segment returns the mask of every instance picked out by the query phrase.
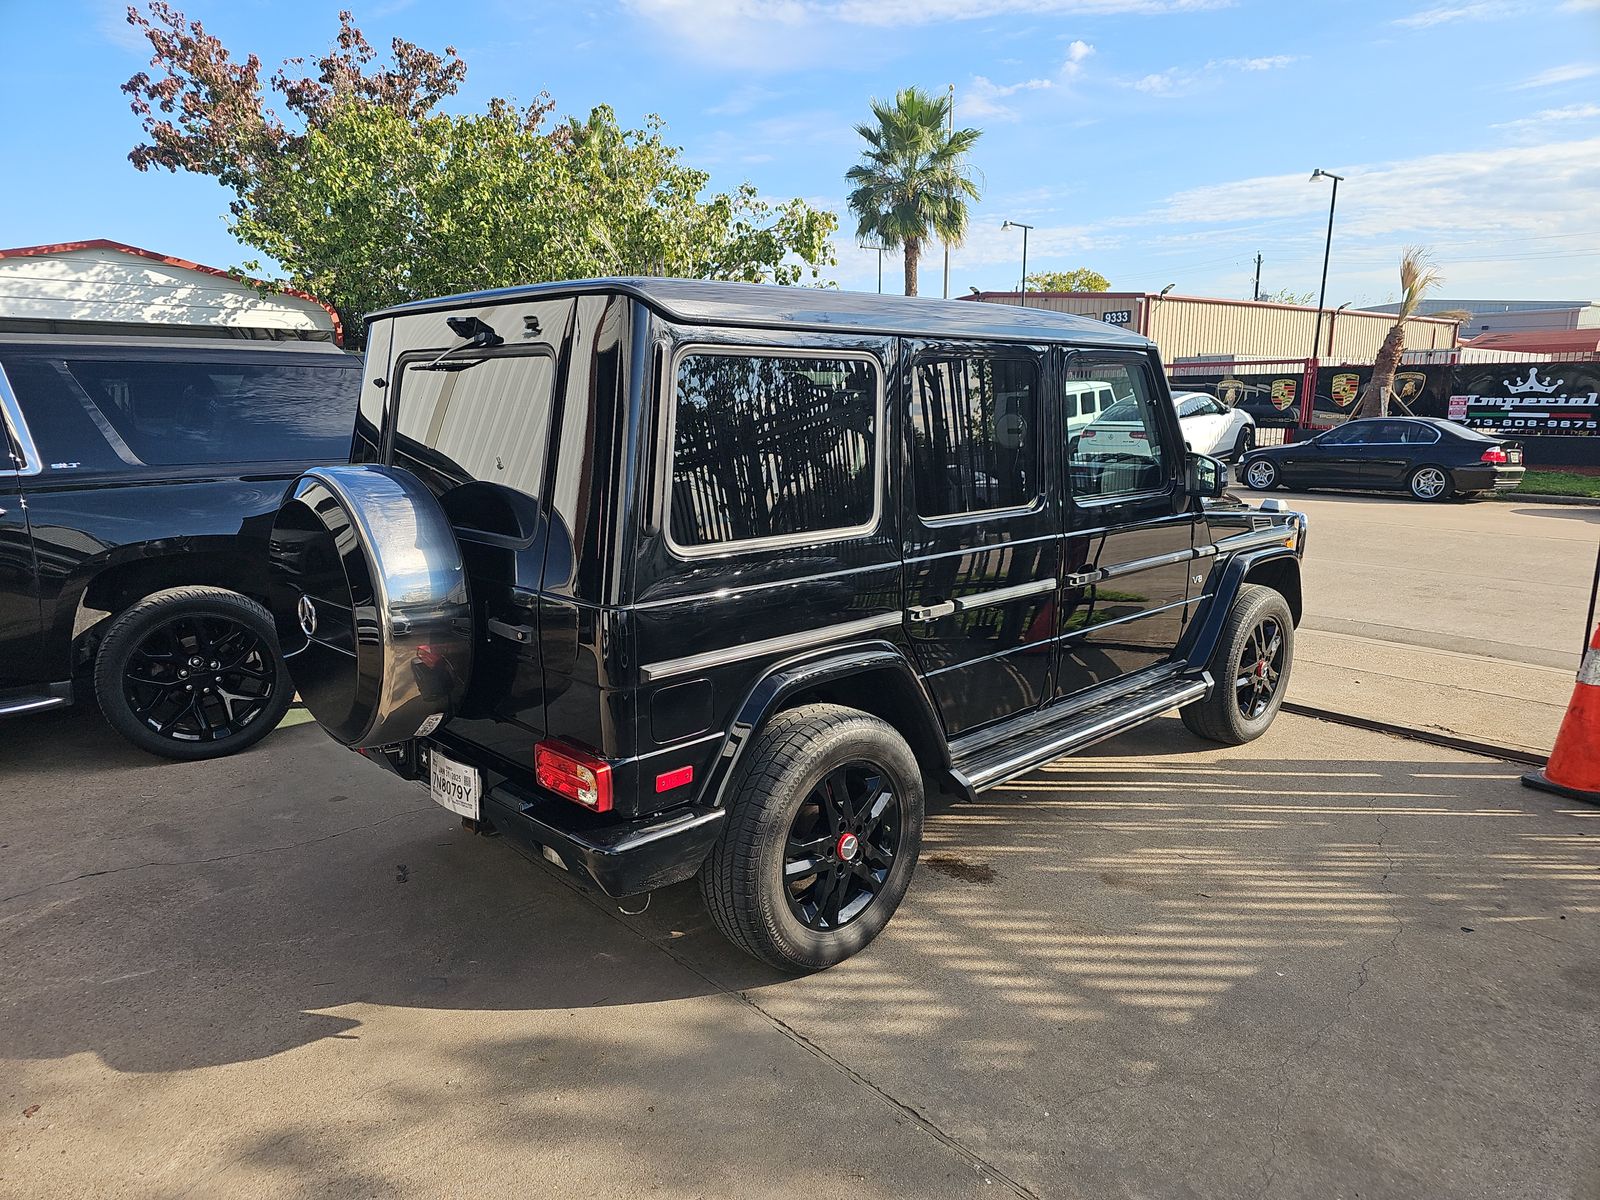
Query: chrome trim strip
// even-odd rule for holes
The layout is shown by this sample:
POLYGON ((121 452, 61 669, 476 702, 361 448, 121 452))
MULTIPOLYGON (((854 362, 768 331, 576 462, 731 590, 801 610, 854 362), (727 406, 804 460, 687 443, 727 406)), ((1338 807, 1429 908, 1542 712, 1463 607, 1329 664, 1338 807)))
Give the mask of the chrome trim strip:
POLYGON ((0 717, 51 709, 68 705, 70 698, 57 695, 0 703, 0 717))
POLYGON ((647 683, 678 675, 705 670, 754 657, 773 655, 811 647, 901 625, 903 618, 900 612, 882 614, 796 633, 745 643, 675 659, 648 664, 641 667, 641 677, 647 683))
POLYGON ((1059 584, 1055 576, 1003 588, 953 598, 958 611, 962 612, 1054 591, 1059 584))
POLYGON ((1296 538, 1299 532, 1294 526, 1287 524, 1276 524, 1269 528, 1241 532, 1218 540, 1213 553, 1229 553, 1272 545, 1281 545, 1296 538))
MULTIPOLYGON (((6 375, 4 368, 0 365, 0 418, 11 435, 11 439, 21 456, 21 466, 0 469, 0 477, 22 477, 38 475, 42 470, 42 462, 27 426, 18 401, 6 375)), ((6 447, 7 452, 4 457, 16 462, 13 456, 6 447)))
POLYGON ((1194 547, 1183 550, 1117 564, 1101 568, 1100 579, 1104 580, 1136 573, 1143 570, 1190 561, 1198 556, 1194 547))
POLYGON ((606 848, 607 853, 621 854, 720 820, 725 817, 727 810, 722 807, 693 813, 687 813, 680 817, 622 839, 606 848))
POLYGON ((1085 745, 1107 735, 1125 730, 1130 725, 1201 698, 1209 691, 1211 684, 1207 678, 1193 681, 1187 686, 1153 698, 1131 708, 1118 710, 1072 732, 1031 748, 1026 752, 968 775, 973 788, 983 788, 1009 779, 1034 765, 1049 761, 1072 747, 1085 745))
MULTIPOLYGON (((776 588, 794 586, 874 571, 892 573, 896 591, 899 586, 901 560, 897 557, 882 562, 805 575, 769 580, 731 588, 716 588, 705 591, 637 602, 627 607, 632 610, 645 611, 699 602, 709 599, 725 600, 738 598, 776 588)), ((582 603, 564 597, 563 603, 582 603)))

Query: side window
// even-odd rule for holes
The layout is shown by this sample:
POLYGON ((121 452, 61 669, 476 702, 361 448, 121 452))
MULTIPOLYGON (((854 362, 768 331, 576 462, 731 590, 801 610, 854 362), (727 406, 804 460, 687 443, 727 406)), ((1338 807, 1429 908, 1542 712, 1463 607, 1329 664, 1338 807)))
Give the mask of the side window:
POLYGON ((1069 460, 1073 494, 1082 500, 1161 490, 1171 483, 1163 464, 1162 426, 1159 420, 1156 395, 1147 366, 1135 358, 1074 354, 1068 361, 1068 387, 1074 380, 1093 379, 1106 382, 1114 401, 1069 439, 1069 460))
POLYGON ((1206 397, 1200 396, 1189 396, 1179 402, 1177 411, 1180 418, 1212 414, 1214 410, 1206 397))
POLYGON ((547 450, 555 368, 553 359, 546 353, 447 358, 430 368, 431 355, 407 363, 401 375, 395 427, 398 447, 439 465, 448 474, 461 480, 497 483, 531 495, 538 495, 547 450))
MULTIPOLYGON (((1065 397, 1066 415, 1068 419, 1076 419, 1079 415, 1079 395, 1070 393, 1065 397)), ((1085 397, 1086 404, 1090 404, 1093 402, 1089 398, 1085 397)))
POLYGON ((121 458, 104 432, 111 427, 61 361, 19 355, 5 361, 4 368, 39 458, 42 471, 47 475, 61 472, 111 470, 140 465, 126 450, 121 458))
POLYGON ((1407 444, 1430 444, 1439 440, 1439 434, 1434 428, 1420 423, 1403 422, 1396 423, 1398 436, 1392 439, 1407 444))
POLYGON ((790 354, 693 352, 679 361, 675 383, 669 528, 672 542, 685 551, 759 539, 824 536, 866 527, 876 516, 880 377, 876 364, 868 359, 790 354))
POLYGON ((1032 358, 955 355, 921 358, 914 364, 910 417, 915 498, 918 514, 931 518, 1032 506, 1041 493, 1038 412, 1039 368, 1032 358))

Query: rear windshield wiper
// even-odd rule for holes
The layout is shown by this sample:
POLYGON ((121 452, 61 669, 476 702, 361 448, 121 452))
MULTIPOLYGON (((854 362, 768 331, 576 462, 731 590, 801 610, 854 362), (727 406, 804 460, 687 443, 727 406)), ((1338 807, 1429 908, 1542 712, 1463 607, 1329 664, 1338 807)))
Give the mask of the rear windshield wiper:
POLYGON ((485 349, 503 344, 504 340, 486 323, 474 316, 447 318, 447 324, 452 331, 463 338, 463 342, 448 348, 432 361, 417 368, 421 370, 440 371, 464 370, 485 360, 481 358, 455 359, 445 362, 450 356, 464 350, 485 349))

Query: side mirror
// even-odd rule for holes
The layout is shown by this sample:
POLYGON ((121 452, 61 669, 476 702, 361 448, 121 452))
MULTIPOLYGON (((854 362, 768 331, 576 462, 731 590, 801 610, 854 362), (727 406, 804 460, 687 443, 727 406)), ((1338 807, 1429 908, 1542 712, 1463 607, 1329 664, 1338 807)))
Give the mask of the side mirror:
POLYGON ((1191 452, 1185 456, 1185 490, 1190 497, 1207 498, 1218 498, 1224 493, 1227 480, 1227 468, 1219 459, 1203 454, 1191 452))

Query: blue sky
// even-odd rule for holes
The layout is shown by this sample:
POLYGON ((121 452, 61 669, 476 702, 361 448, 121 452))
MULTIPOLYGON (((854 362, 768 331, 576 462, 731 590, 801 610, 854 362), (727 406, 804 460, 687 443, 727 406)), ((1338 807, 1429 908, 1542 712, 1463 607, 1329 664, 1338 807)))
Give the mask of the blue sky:
MULTIPOLYGON (((547 89, 565 114, 608 101, 628 123, 659 112, 689 162, 709 170, 720 189, 747 179, 775 199, 798 195, 841 212, 838 284, 868 290, 876 287, 877 255, 857 250, 842 199, 868 100, 909 84, 956 89, 957 121, 984 129, 973 159, 985 190, 966 244, 953 252, 951 292, 1015 286, 1022 243, 1004 219, 1031 223, 1029 270, 1091 265, 1120 289, 1247 297, 1255 253, 1264 254, 1263 291, 1317 289, 1328 185, 1307 180, 1314 166, 1342 174, 1328 302, 1381 303, 1393 297, 1396 260, 1406 243, 1430 245, 1446 277, 1443 296, 1600 299, 1600 0, 852 0, 603 0, 557 5, 530 0, 347 0, 374 45, 399 35, 433 48, 453 42, 471 68, 455 108, 476 107, 496 93, 526 100, 547 89)), ((224 191, 206 178, 137 173, 124 157, 140 132, 118 86, 149 57, 112 0, 0 1, 0 33, 11 52, 0 80, 0 145, 11 168, 0 194, 0 246, 107 237, 223 267, 255 257, 226 234, 224 191)), ((337 27, 337 0, 178 0, 238 55, 254 50, 267 63, 323 51, 337 27)), ((938 255, 923 271, 923 294, 939 294, 938 255)), ((885 289, 899 280, 899 259, 885 255, 885 289)))

